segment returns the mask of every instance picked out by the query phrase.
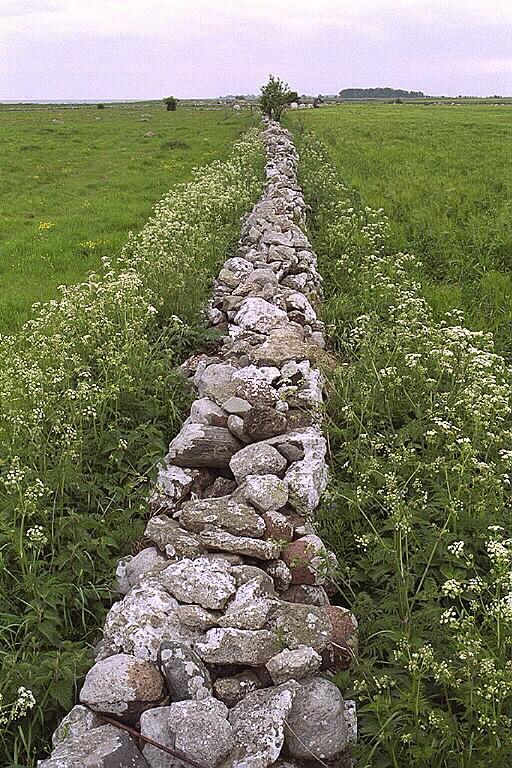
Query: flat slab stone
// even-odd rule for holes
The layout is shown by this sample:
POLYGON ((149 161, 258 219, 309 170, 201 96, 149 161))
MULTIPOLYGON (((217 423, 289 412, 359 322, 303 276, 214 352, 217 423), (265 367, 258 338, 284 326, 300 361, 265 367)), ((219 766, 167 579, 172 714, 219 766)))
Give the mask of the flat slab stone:
POLYGON ((204 552, 204 548, 195 535, 183 529, 177 521, 165 515, 159 515, 151 518, 148 523, 145 530, 145 537, 155 543, 159 549, 163 551, 170 557, 180 557, 193 558, 197 557, 204 552))
POLYGON ((322 656, 313 649, 307 646, 300 646, 293 650, 285 649, 268 661, 266 666, 274 683, 276 685, 292 679, 299 680, 312 674, 319 669, 322 663, 322 656))
POLYGON ((188 423, 183 428, 170 444, 167 459, 180 467, 206 467, 225 468, 229 466, 229 462, 233 455, 243 446, 227 428, 193 423, 188 423))
POLYGON ((201 532, 206 527, 216 527, 236 535, 249 536, 258 536, 263 534, 265 530, 265 523, 261 517, 254 508, 245 503, 236 501, 227 496, 188 502, 182 506, 180 521, 183 526, 192 531, 201 532))
POLYGON ((261 298, 255 297, 249 297, 244 300, 234 319, 235 324, 243 329, 267 334, 274 329, 288 323, 288 317, 286 312, 275 305, 261 298))
POLYGON ((204 546, 210 549, 237 554, 262 560, 272 560, 279 557, 281 550, 281 544, 270 540, 264 540, 247 537, 235 536, 227 532, 215 529, 216 530, 205 530, 198 535, 204 546))

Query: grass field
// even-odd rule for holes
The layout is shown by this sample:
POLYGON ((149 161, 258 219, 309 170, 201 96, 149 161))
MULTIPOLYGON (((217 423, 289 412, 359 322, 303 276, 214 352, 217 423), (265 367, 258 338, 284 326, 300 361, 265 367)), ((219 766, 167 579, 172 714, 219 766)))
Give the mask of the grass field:
POLYGON ((234 139, 247 124, 247 116, 227 111, 180 109, 169 113, 160 105, 107 106, 102 111, 94 107, 0 110, 0 280, 2 287, 0 298, 0 333, 12 332, 27 318, 33 303, 57 297, 57 285, 77 283, 99 266, 102 256, 116 253, 125 241, 129 230, 138 231, 146 220, 155 201, 172 186, 189 178, 192 168, 225 156, 234 139), (151 119, 141 120, 143 114, 151 114, 151 119), (151 138, 143 135, 150 131, 156 133, 151 138))
POLYGON ((292 124, 300 123, 313 130, 327 145, 329 153, 345 183, 354 190, 357 199, 374 208, 382 208, 390 220, 392 249, 413 252, 425 263, 422 278, 425 292, 434 308, 441 312, 454 307, 464 309, 468 324, 475 328, 494 331, 498 349, 508 355, 512 353, 512 165, 509 158, 512 135, 512 107, 483 105, 443 106, 360 104, 311 110, 289 118, 292 124))

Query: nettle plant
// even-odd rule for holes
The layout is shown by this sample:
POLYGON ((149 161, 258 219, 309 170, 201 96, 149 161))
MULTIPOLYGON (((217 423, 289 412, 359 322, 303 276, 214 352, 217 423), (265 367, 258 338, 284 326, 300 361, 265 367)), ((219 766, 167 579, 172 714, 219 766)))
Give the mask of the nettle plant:
POLYGON ((142 534, 150 484, 156 464, 165 454, 168 442, 179 427, 190 396, 175 368, 190 350, 209 337, 201 322, 201 310, 208 296, 210 282, 238 235, 240 216, 248 210, 261 189, 262 145, 255 129, 236 143, 231 158, 195 171, 193 180, 173 190, 160 201, 146 227, 129 241, 119 257, 105 261, 103 274, 92 274, 83 284, 63 289, 60 300, 43 305, 17 336, 0 339, 0 722, 0 749, 2 766, 34 765, 36 751, 43 749, 58 716, 73 705, 76 681, 90 664, 90 650, 109 604, 116 559, 142 534))
POLYGON ((321 512, 322 535, 331 543, 341 564, 338 576, 340 595, 360 619, 361 656, 355 672, 341 681, 345 692, 352 691, 359 704, 361 740, 358 751, 361 766, 477 767, 486 765, 507 766, 512 762, 512 540, 509 536, 512 462, 511 437, 512 374, 502 357, 494 353, 492 335, 468 330, 457 311, 437 321, 421 293, 421 263, 413 255, 389 252, 388 225, 382 210, 367 209, 339 180, 319 141, 307 134, 301 140, 302 183, 313 210, 311 226, 326 280, 325 318, 340 362, 329 382, 328 418, 331 446, 331 484, 321 512))

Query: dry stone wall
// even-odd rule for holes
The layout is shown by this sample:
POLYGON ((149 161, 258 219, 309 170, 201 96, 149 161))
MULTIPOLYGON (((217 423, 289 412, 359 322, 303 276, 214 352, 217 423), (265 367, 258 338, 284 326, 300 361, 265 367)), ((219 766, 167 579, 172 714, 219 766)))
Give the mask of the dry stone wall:
POLYGON ((267 153, 265 194, 243 221, 238 253, 227 260, 217 279, 208 311, 209 321, 223 333, 216 355, 195 355, 182 368, 198 392, 182 430, 171 443, 151 501, 152 516, 146 528, 147 548, 120 563, 117 573, 121 598, 108 613, 95 665, 89 670, 77 704, 56 731, 52 756, 40 764, 43 768, 179 768, 189 765, 186 758, 208 768, 255 768, 350 764, 349 750, 356 733, 355 708, 329 679, 335 671, 347 668, 356 650, 356 620, 347 610, 329 604, 329 573, 333 558, 314 531, 314 513, 327 481, 326 442, 321 431, 323 327, 315 312, 322 291, 316 258, 304 232, 306 205, 296 177, 298 157, 288 132, 273 122, 262 131, 267 153), (180 754, 175 756, 102 720, 104 715, 140 730, 141 735, 180 754))

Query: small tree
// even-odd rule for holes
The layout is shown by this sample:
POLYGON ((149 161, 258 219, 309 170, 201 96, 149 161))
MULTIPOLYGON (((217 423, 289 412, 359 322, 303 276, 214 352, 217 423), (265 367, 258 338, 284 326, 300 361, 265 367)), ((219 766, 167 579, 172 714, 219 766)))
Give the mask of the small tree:
POLYGON ((270 119, 280 121, 283 112, 286 107, 294 101, 298 101, 298 94, 294 91, 290 91, 287 84, 270 74, 268 83, 261 88, 261 95, 259 101, 261 110, 270 119))
POLYGON ((176 98, 172 96, 163 99, 163 100, 166 105, 167 112, 168 111, 175 111, 177 107, 178 102, 176 98))

